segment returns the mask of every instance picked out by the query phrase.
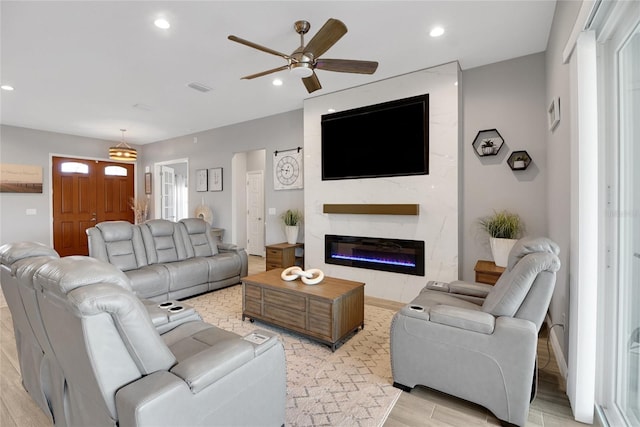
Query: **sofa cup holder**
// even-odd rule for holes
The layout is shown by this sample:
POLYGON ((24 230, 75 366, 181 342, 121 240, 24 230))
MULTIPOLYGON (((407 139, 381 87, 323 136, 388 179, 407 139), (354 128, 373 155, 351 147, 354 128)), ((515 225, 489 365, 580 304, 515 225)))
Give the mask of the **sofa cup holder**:
POLYGON ((417 305, 410 305, 409 308, 410 310, 418 312, 424 312, 424 307, 417 305))
POLYGON ((163 308, 169 308, 174 306, 175 305, 174 302, 170 301, 166 301, 168 302, 165 302, 158 304, 158 307, 163 308))
POLYGON ((173 306, 169 308, 168 307, 168 311, 173 312, 171 313, 176 313, 184 310, 184 307, 182 306, 173 306))

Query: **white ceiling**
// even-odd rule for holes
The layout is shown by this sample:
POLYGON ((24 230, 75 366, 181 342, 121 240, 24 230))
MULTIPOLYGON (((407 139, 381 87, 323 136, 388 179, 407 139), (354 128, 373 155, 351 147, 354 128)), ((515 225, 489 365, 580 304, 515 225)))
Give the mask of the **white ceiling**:
POLYGON ((13 85, 14 91, 0 91, 1 103, 0 117, 3 124, 117 141, 121 135, 119 129, 126 128, 125 141, 135 144, 145 144, 300 108, 305 98, 324 94, 457 60, 463 70, 545 50, 556 2, 550 0, 476 1, 196 1, 157 2, 153 1, 47 1, 39 2, 2 0, 1 6, 1 84, 13 85), (298 47, 300 37, 293 31, 293 23, 301 18, 310 21, 312 27, 305 40, 309 40, 328 18, 336 18, 345 22, 349 32, 321 57, 379 61, 375 75, 364 75, 317 71, 323 89, 309 95, 300 80, 285 71, 252 80, 239 80, 242 76, 285 65, 284 59, 226 40, 231 34, 288 54, 298 47), (161 15, 171 22, 171 29, 161 31, 152 22, 161 15), (213 88, 209 93, 198 92, 185 86, 191 82, 198 82, 213 88), (447 32, 441 38, 430 38, 429 31, 435 25, 443 26, 447 32), (278 88, 270 82, 277 76, 285 82, 278 88))

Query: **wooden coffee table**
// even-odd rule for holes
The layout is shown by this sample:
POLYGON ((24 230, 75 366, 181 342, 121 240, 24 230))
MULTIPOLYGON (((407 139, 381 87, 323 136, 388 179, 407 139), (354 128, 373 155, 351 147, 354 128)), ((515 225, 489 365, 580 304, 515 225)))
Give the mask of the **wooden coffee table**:
POLYGON ((352 332, 364 327, 364 283, 329 277, 325 277, 321 283, 316 285, 305 285, 300 279, 290 282, 282 280, 280 276, 283 269, 279 268, 242 278, 243 286, 243 312, 242 319, 258 320, 293 331, 329 345, 333 352, 342 340, 352 332))

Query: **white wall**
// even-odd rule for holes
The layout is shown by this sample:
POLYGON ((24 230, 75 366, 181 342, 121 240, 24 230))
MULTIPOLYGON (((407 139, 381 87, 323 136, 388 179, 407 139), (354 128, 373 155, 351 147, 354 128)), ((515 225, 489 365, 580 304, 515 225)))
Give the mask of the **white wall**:
POLYGON ((545 72, 545 56, 543 52, 462 71, 463 124, 462 163, 462 189, 463 193, 461 230, 462 248, 461 256, 462 276, 464 280, 473 281, 475 274, 473 268, 478 259, 492 260, 489 244, 489 236, 478 228, 477 220, 496 211, 505 209, 520 215, 526 227, 526 235, 547 235, 547 166, 545 72), (479 157, 472 148, 472 143, 479 130, 496 128, 506 142, 496 156, 479 157), (526 150, 532 159, 530 166, 524 171, 512 171, 507 163, 508 156, 515 150, 526 150))
POLYGON ((570 101, 570 66, 562 62, 562 53, 582 5, 582 1, 557 1, 555 13, 546 52, 545 71, 546 78, 545 99, 549 102, 554 97, 559 97, 561 109, 560 124, 552 131, 546 131, 548 172, 546 194, 549 237, 558 243, 561 250, 560 257, 563 267, 558 273, 556 285, 549 312, 552 322, 564 324, 564 328, 554 328, 554 335, 558 337, 559 348, 554 347, 557 355, 565 365, 568 359, 569 315, 569 286, 571 250, 570 243, 571 219, 570 193, 571 185, 570 177, 571 161, 570 143, 571 135, 570 120, 571 116, 570 101))
POLYGON ((245 247, 246 235, 240 233, 236 236, 232 235, 232 224, 241 224, 244 220, 242 209, 232 208, 233 192, 244 194, 245 177, 244 172, 256 167, 265 169, 265 209, 276 208, 276 215, 266 217, 266 245, 286 241, 279 215, 284 211, 291 208, 303 209, 303 190, 292 190, 274 191, 273 184, 272 152, 280 150, 301 146, 303 137, 302 124, 302 109, 185 136, 142 146, 142 154, 138 163, 141 171, 157 162, 180 158, 189 158, 189 182, 195 182, 195 170, 200 169, 218 167, 223 167, 223 192, 196 192, 194 186, 190 184, 189 195, 189 204, 191 213, 202 201, 212 209, 214 218, 213 226, 225 229, 224 240, 245 247), (237 158, 242 160, 244 171, 239 176, 237 167, 234 172, 231 161, 236 153, 248 153, 237 158), (265 162, 256 158, 254 150, 265 150, 265 162))
MULTIPOLYGON (((428 280, 450 281, 458 278, 458 150, 459 140, 458 123, 459 109, 458 88, 459 68, 457 62, 444 65, 309 99, 304 103, 305 195, 305 266, 323 269, 326 275, 365 282, 365 294, 372 296, 406 302, 414 298, 428 280), (321 181, 321 115, 326 114, 330 107, 338 111, 424 94, 429 93, 429 175, 325 181, 321 181), (425 241, 426 252, 425 261, 426 277, 324 264, 324 234, 333 234, 419 240, 425 241), (416 216, 323 214, 322 209, 324 203, 416 203, 420 205, 420 214, 416 216)), ((388 149, 393 149, 393 141, 389 141, 388 149)))

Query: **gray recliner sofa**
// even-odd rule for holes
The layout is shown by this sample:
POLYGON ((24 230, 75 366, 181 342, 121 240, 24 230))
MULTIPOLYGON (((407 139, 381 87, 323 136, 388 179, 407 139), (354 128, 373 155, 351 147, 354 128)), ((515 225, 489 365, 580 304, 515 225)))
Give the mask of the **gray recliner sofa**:
POLYGON ((164 220, 150 220, 138 225, 123 221, 111 221, 99 223, 87 230, 90 256, 115 265, 129 277, 133 290, 139 297, 157 301, 185 298, 238 283, 248 273, 248 261, 246 251, 232 244, 215 242, 210 234, 208 224, 200 218, 190 218, 175 222, 164 220))
POLYGON ((507 268, 494 286, 456 281, 451 283, 429 282, 416 298, 395 314, 391 325, 390 338, 391 363, 394 386, 409 391, 417 385, 423 385, 478 404, 487 408, 502 422, 521 426, 525 426, 533 393, 532 388, 535 372, 538 333, 546 315, 560 266, 558 245, 547 238, 524 238, 516 242, 510 253, 507 268))
POLYGON ((56 251, 46 245, 35 242, 20 242, 3 245, 0 249, 0 282, 4 296, 11 314, 23 387, 44 413, 54 422, 62 420, 54 419, 54 413, 62 415, 63 409, 61 394, 64 381, 47 338, 37 305, 36 293, 32 281, 33 275, 38 268, 48 262, 59 257, 56 251))
MULTIPOLYGON (((42 245, 21 243, 2 246, 0 250, 2 257, 2 287, 11 286, 31 280, 33 307, 24 309, 28 322, 37 313, 43 348, 41 352, 49 367, 46 381, 41 381, 40 386, 48 413, 55 425, 70 426, 253 425, 283 425, 286 393, 286 372, 283 346, 276 336, 265 331, 261 333, 270 337, 265 343, 254 344, 237 335, 207 324, 188 314, 163 333, 159 331, 151 317, 150 303, 141 301, 131 292, 130 279, 114 266, 89 257, 58 258, 54 251, 44 254, 42 245)), ((25 299, 8 298, 12 314, 25 304, 25 299)), ((190 308, 171 305, 179 311, 190 308)), ((43 370, 41 363, 31 371, 43 370)), ((25 334, 21 332, 16 334, 16 341, 25 334)), ((29 392, 36 401, 38 394, 29 392)))

